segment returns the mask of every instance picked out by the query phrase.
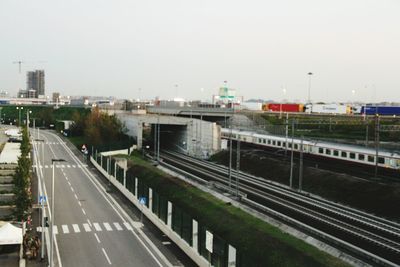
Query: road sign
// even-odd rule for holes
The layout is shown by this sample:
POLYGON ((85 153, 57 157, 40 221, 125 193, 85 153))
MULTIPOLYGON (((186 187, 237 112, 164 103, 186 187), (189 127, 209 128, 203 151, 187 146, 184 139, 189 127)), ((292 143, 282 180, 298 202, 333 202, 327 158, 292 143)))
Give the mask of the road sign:
POLYGON ((42 195, 40 196, 39 197, 39 202, 42 204, 46 202, 47 200, 46 196, 42 195))
POLYGON ((147 201, 146 197, 140 197, 139 200, 140 204, 145 205, 146 205, 147 201))

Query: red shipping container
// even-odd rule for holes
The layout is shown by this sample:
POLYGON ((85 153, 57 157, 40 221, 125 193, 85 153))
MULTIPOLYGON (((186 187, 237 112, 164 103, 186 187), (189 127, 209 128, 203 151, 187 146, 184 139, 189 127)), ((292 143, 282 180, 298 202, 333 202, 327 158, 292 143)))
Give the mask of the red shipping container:
POLYGON ((303 105, 301 104, 293 104, 275 103, 271 103, 267 105, 267 107, 268 111, 277 112, 303 112, 303 105))

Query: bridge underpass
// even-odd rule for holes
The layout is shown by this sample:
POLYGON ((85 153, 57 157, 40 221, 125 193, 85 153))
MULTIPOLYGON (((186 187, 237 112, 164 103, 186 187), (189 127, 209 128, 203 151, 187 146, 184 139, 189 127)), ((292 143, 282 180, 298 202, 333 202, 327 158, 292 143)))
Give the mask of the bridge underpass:
POLYGON ((194 118, 187 118, 172 116, 145 114, 142 115, 122 112, 124 113, 116 113, 116 115, 125 125, 128 131, 127 134, 133 137, 137 140, 138 149, 145 148, 145 149, 154 150, 155 146, 154 140, 156 125, 160 125, 160 149, 169 149, 197 157, 205 158, 219 151, 221 146, 220 127, 214 122, 210 122, 194 118))

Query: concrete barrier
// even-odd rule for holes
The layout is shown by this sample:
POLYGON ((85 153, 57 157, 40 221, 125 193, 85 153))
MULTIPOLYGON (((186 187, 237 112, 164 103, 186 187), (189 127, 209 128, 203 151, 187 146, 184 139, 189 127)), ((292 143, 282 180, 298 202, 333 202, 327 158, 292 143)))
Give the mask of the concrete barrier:
POLYGON ((0 176, 0 184, 12 184, 13 182, 13 177, 11 176, 0 176))
POLYGON ((5 192, 9 193, 13 191, 14 187, 14 184, 1 184, 0 182, 0 192, 5 192))

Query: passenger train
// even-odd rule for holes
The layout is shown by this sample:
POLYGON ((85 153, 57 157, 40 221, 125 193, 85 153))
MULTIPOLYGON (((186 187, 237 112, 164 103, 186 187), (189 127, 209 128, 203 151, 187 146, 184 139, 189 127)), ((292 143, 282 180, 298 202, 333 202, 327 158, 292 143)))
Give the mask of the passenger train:
MULTIPOLYGON (((323 157, 324 159, 337 160, 351 164, 355 164, 364 166, 375 167, 376 163, 376 153, 375 149, 349 145, 332 143, 321 141, 317 141, 303 140, 303 152, 314 157, 323 157)), ((286 149, 291 150, 293 145, 293 150, 298 153, 301 148, 301 139, 297 138, 292 139, 289 136, 286 140, 286 137, 261 134, 253 133, 255 132, 244 131, 222 128, 221 133, 222 138, 227 139, 232 135, 232 140, 240 140, 240 141, 258 146, 279 149, 286 149)), ((394 173, 398 174, 400 169, 400 154, 383 151, 379 151, 378 156, 378 167, 384 168, 386 173, 394 173)))

